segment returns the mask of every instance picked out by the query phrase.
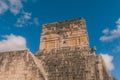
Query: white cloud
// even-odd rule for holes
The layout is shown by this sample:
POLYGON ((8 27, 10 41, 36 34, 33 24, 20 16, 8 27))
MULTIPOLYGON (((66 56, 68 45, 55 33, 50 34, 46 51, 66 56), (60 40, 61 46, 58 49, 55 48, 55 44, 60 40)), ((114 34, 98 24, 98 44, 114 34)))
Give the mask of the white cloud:
POLYGON ((111 30, 107 29, 105 29, 102 31, 104 35, 100 37, 100 40, 103 41, 112 41, 112 40, 120 38, 120 17, 116 23, 117 23, 116 29, 111 30))
POLYGON ((21 0, 9 0, 10 5, 10 9, 11 13, 14 13, 12 14, 16 15, 20 13, 22 8, 23 8, 23 5, 21 0))
POLYGON ((118 44, 112 51, 115 53, 119 53, 120 51, 120 43, 118 43, 118 44))
POLYGON ((39 25, 39 19, 38 18, 34 18, 34 21, 33 21, 35 25, 39 25))
POLYGON ((31 20, 31 13, 25 12, 23 12, 24 15, 23 16, 24 18, 29 20, 30 18, 31 20))
POLYGON ((0 14, 2 14, 8 10, 8 6, 4 1, 0 1, 0 14))
POLYGON ((18 50, 22 50, 27 49, 26 44, 26 39, 25 38, 21 36, 17 36, 12 34, 8 35, 5 35, 3 36, 4 40, 1 40, 0 43, 0 52, 9 51, 18 50))
POLYGON ((101 54, 103 53, 100 54, 105 62, 107 69, 110 71, 114 69, 114 64, 112 62, 113 58, 114 57, 108 54, 101 54))
POLYGON ((16 23, 15 26, 18 27, 22 27, 31 25, 36 24, 34 25, 39 25, 39 21, 38 18, 32 18, 32 17, 31 13, 27 12, 23 12, 21 16, 21 17, 18 18, 16 23))
POLYGON ((119 18, 116 23, 119 25, 120 25, 120 18, 119 18))
MULTIPOLYGON (((17 21, 15 23, 16 28, 17 27, 21 27, 28 26, 32 24, 37 25, 39 24, 38 18, 32 17, 32 13, 27 12, 23 9, 25 8, 23 4, 23 3, 27 3, 29 1, 27 0, 1 0, 0 3, 0 15, 5 13, 5 12, 9 11, 15 16, 17 16, 17 21)), ((30 0, 33 1, 34 3, 34 0, 30 0)))
POLYGON ((107 35, 108 33, 109 35, 109 29, 107 28, 102 31, 102 32, 107 35))
POLYGON ((13 14, 16 15, 20 13, 23 8, 22 0, 7 0, 9 1, 5 0, 0 0, 0 14, 2 14, 8 11, 9 11, 13 14))
POLYGON ((31 13, 26 12, 22 12, 24 13, 18 18, 16 23, 15 26, 18 27, 22 27, 28 25, 30 20, 31 20, 32 16, 31 18, 31 13))

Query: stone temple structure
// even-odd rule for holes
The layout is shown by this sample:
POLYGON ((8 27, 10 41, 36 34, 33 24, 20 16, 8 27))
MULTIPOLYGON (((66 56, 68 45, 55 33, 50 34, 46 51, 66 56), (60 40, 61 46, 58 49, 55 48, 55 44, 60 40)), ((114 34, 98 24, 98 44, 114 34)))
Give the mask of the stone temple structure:
POLYGON ((62 22, 58 22, 49 24, 43 25, 43 30, 41 38, 40 49, 41 50, 46 49, 44 50, 50 51, 52 49, 57 49, 67 47, 84 47, 89 46, 88 35, 86 30, 86 26, 85 21, 84 19, 76 19, 74 20, 66 21, 62 22))
POLYGON ((77 18, 79 19, 67 20, 65 21, 52 23, 43 25, 42 30, 42 32, 40 40, 40 48, 38 52, 34 55, 28 50, 15 51, 5 52, 1 52, 0 55, 0 80, 113 80, 101 56, 100 55, 96 55, 95 53, 96 47, 90 48, 89 43, 88 34, 87 32, 85 20, 82 18, 77 18))

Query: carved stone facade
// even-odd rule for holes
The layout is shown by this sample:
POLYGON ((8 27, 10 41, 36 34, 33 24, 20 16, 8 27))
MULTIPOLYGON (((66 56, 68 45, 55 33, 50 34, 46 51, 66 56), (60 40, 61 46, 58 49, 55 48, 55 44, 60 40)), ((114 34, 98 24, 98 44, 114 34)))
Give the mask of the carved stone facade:
POLYGON ((48 24, 43 25, 41 40, 40 45, 40 50, 44 50, 44 49, 48 51, 52 50, 50 49, 55 49, 63 47, 69 47, 84 46, 89 46, 88 37, 88 33, 87 35, 85 20, 81 18, 79 19, 69 20, 67 21, 59 22, 48 24))
POLYGON ((43 29, 41 37, 40 48, 40 50, 34 55, 28 50, 19 51, 3 52, 0 53, 0 80, 113 80, 109 73, 103 60, 101 56, 100 55, 96 55, 95 52, 96 48, 95 47, 91 49, 89 46, 88 36, 86 28, 85 20, 83 18, 79 18, 79 19, 70 20, 66 21, 48 24, 43 25, 43 29))

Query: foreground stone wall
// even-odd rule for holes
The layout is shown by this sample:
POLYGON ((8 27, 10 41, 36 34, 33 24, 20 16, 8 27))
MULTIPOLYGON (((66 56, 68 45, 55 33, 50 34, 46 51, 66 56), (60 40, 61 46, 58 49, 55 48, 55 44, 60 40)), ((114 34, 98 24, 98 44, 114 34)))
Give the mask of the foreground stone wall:
POLYGON ((5 52, 1 52, 0 55, 0 80, 44 80, 44 78, 40 70, 36 64, 34 59, 33 58, 31 54, 28 50, 22 50, 24 51, 19 51, 5 52))

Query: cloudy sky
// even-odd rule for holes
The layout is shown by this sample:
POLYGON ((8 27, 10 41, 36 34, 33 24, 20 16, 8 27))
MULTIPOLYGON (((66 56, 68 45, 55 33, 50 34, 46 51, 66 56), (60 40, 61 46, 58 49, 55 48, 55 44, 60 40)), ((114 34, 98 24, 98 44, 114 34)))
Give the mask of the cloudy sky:
POLYGON ((120 80, 120 30, 120 1, 118 0, 111 0, 107 1, 103 0, 57 0, 0 0, 0 52, 5 51, 18 50, 29 49, 34 53, 38 52, 40 41, 40 36, 42 24, 59 21, 65 20, 69 19, 82 17, 86 19, 87 28, 89 35, 90 46, 92 47, 96 45, 97 49, 96 53, 102 55, 106 63, 108 68, 112 75, 113 76, 120 80))

